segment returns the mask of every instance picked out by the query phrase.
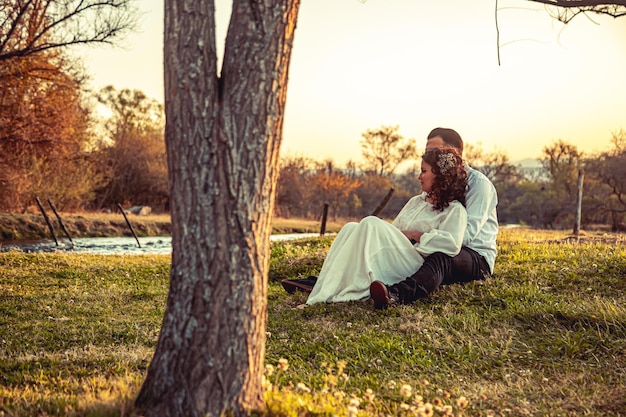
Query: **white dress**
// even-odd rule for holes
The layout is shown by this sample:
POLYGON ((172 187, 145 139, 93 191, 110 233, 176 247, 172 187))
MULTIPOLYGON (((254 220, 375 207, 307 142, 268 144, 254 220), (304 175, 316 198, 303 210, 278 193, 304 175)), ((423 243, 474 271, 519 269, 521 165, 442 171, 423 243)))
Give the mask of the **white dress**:
POLYGON ((462 204, 454 200, 443 212, 434 211, 432 205, 425 200, 427 194, 423 193, 410 199, 391 224, 374 216, 367 217, 358 222, 347 223, 337 235, 324 262, 317 281, 307 300, 308 305, 321 302, 341 302, 368 299, 370 295, 369 290, 370 285, 375 279, 390 285, 400 282, 417 271, 424 262, 424 257, 436 252, 441 252, 453 257, 460 251, 467 222, 467 214, 462 204), (413 244, 400 230, 424 231, 419 243, 413 244))

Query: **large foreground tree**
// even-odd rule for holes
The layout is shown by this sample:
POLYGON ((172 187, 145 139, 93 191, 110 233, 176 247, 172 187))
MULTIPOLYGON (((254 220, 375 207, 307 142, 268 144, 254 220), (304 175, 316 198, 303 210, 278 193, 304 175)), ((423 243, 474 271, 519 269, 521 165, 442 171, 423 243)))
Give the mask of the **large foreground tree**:
POLYGON ((288 70, 299 0, 234 0, 222 71, 218 73, 215 42, 215 6, 213 0, 165 0, 165 82, 166 138, 172 210, 172 264, 170 289, 163 323, 156 350, 137 401, 147 416, 242 416, 262 405, 261 379, 265 345, 266 305, 270 225, 278 166, 278 152, 281 140, 288 70))
POLYGON ((168 301, 156 350, 136 404, 145 409, 145 416, 241 416, 263 405, 262 379, 265 347, 267 278, 269 263, 269 239, 283 125, 288 72, 299 0, 235 0, 226 41, 223 67, 218 75, 214 6, 213 0, 165 0, 165 93, 166 131, 172 227, 172 263, 168 301))

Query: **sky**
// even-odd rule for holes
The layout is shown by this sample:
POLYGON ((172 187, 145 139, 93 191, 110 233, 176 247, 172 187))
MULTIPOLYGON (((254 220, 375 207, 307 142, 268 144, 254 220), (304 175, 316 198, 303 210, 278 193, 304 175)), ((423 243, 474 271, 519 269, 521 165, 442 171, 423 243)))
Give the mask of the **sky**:
MULTIPOLYGON (((609 150, 613 133, 626 129, 626 16, 620 19, 598 16, 579 16, 566 26, 551 18, 542 5, 524 0, 498 0, 497 25, 494 0, 301 0, 290 71, 281 155, 306 156, 319 160, 331 159, 339 164, 360 159, 362 132, 384 126, 398 126, 402 137, 417 139, 418 149, 423 149, 426 137, 432 128, 440 126, 455 128, 467 143, 482 147, 485 152, 505 152, 512 161, 541 157, 543 147, 562 139, 587 153, 609 150)), ((95 89, 110 85, 143 91, 147 96, 163 102, 163 0, 137 0, 140 11, 138 32, 130 33, 119 47, 83 47, 78 50, 95 89)), ((222 51, 232 0, 216 0, 218 52, 222 51)))

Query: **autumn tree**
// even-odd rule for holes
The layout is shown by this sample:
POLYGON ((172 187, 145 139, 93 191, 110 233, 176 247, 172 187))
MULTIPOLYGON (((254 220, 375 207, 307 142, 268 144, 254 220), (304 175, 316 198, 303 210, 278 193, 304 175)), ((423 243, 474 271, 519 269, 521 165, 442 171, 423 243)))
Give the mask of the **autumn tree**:
POLYGON ((0 68, 0 207, 9 211, 20 211, 33 204, 35 196, 53 199, 59 209, 78 208, 93 197, 92 188, 99 183, 90 160, 85 151, 89 142, 91 121, 90 109, 83 99, 83 78, 60 51, 46 51, 38 54, 5 61, 0 68))
POLYGON ((309 158, 300 156, 287 156, 281 158, 280 165, 280 172, 277 185, 277 190, 275 214, 284 218, 288 218, 293 215, 307 217, 309 206, 309 199, 311 195, 307 180, 311 173, 313 162, 309 158))
POLYGON ((399 126, 383 126, 377 129, 369 129, 362 135, 363 139, 361 140, 362 154, 365 164, 366 171, 371 171, 383 176, 393 174, 397 167, 402 163, 418 157, 415 139, 406 139, 398 133, 399 126))
POLYGON ((167 200, 168 193, 167 178, 167 164, 165 152, 163 105, 153 99, 149 99, 142 91, 126 89, 118 90, 108 85, 97 94, 98 101, 109 109, 111 115, 104 123, 106 133, 97 153, 101 171, 107 182, 99 189, 98 207, 115 207, 115 203, 126 203, 136 205, 150 205, 161 209, 163 200, 167 200))
POLYGON ((554 201, 541 183, 524 180, 514 186, 514 193, 510 193, 504 206, 499 203, 498 210, 498 214, 499 222, 506 224, 523 224, 543 228, 548 228, 553 227, 555 210, 554 205, 554 201))
POLYGON ((544 147, 541 162, 546 172, 548 179, 543 195, 544 199, 543 203, 544 209, 548 210, 552 213, 546 216, 549 222, 547 226, 553 226, 562 225, 566 222, 570 222, 573 218, 574 210, 577 194, 577 184, 578 172, 582 165, 582 153, 578 151, 577 147, 562 140, 558 140, 544 147))
POLYGON ((360 201, 349 198, 354 190, 358 187, 360 182, 358 178, 354 178, 338 169, 334 165, 333 160, 326 160, 321 163, 316 170, 308 179, 309 190, 311 191, 311 201, 320 208, 325 203, 329 204, 329 214, 336 220, 340 210, 351 210, 350 204, 354 204, 360 207, 360 201))
POLYGON ((512 164, 508 155, 504 150, 496 149, 491 152, 485 152, 482 147, 481 143, 474 145, 467 143, 464 147, 463 155, 468 164, 475 168, 487 176, 497 189, 499 184, 500 185, 517 181, 520 178, 516 167, 512 164))
POLYGON ((90 108, 83 101, 83 77, 66 54, 65 48, 71 45, 90 43, 113 43, 134 25, 132 0, 0 0, 0 205, 6 210, 24 209, 35 195, 54 199, 59 209, 77 208, 93 197, 92 189, 98 185, 98 176, 94 174, 92 161, 84 151, 89 140, 90 108))
POLYGON ((626 212, 626 133, 623 129, 618 132, 613 134, 611 141, 612 147, 609 151, 602 152, 594 158, 589 158, 586 162, 585 169, 589 176, 597 180, 599 184, 593 191, 594 194, 601 192, 594 210, 607 213, 609 222, 613 231, 625 230, 626 226, 624 221, 626 212))
MULTIPOLYGON (((372 213, 392 187, 394 189, 393 180, 388 176, 382 176, 372 172, 368 172, 363 174, 360 178, 358 185, 354 191, 354 193, 358 198, 361 208, 361 210, 357 212, 359 217, 363 217, 372 213)), ((381 217, 384 217, 385 213, 381 213, 381 217)), ((389 204, 385 207, 388 208, 389 204)))
MULTIPOLYGON (((419 177, 421 173, 421 161, 410 165, 401 173, 394 175, 390 187, 394 189, 393 195, 381 212, 380 217, 387 218, 395 218, 395 217, 410 198, 422 192, 419 177)), ((378 190, 376 195, 379 199, 383 191, 384 190, 378 190)))

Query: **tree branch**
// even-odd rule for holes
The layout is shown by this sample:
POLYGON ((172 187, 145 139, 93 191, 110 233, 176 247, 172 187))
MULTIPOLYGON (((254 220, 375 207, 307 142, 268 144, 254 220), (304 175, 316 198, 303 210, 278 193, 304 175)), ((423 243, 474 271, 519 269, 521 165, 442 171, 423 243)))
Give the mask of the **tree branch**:
POLYGON ((568 23, 573 19, 580 14, 584 14, 591 13, 607 15, 616 18, 626 16, 626 0, 609 1, 601 0, 530 0, 528 1, 539 3, 559 9, 552 14, 554 18, 564 23, 568 23))
POLYGON ((124 32, 131 30, 135 27, 134 8, 131 0, 47 0, 43 6, 33 5, 33 0, 29 0, 11 10, 7 8, 0 11, 0 19, 5 22, 3 26, 10 25, 10 29, 4 34, 0 33, 0 61, 22 56, 26 56, 50 49, 61 48, 71 45, 94 43, 103 43, 110 44, 124 32), (19 35, 20 31, 25 31, 30 35, 26 38, 19 35))
POLYGON ((593 7, 602 6, 619 6, 626 7, 626 0, 616 1, 590 0, 528 0, 530 1, 558 7, 567 8, 593 7))

